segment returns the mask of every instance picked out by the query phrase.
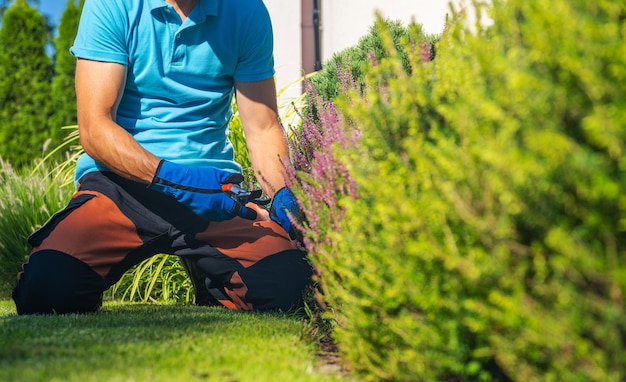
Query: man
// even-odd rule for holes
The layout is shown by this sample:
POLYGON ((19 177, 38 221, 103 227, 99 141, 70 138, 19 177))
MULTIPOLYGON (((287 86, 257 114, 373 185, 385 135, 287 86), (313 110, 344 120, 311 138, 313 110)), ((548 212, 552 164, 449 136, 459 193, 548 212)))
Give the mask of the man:
POLYGON ((304 254, 295 247, 290 217, 298 213, 295 197, 285 186, 281 161, 288 157, 286 138, 278 121, 273 63, 273 42, 270 18, 261 0, 86 0, 77 36, 71 51, 77 58, 76 85, 80 140, 85 152, 76 165, 77 191, 67 207, 29 237, 33 250, 12 294, 19 314, 89 312, 99 309, 103 292, 117 281, 128 268, 159 252, 180 256, 196 290, 197 304, 219 303, 231 309, 254 310, 290 310, 298 307, 313 274, 304 254), (221 188, 242 182, 239 165, 233 161, 233 148, 226 136, 234 92, 254 171, 265 193, 272 198, 271 212, 250 202, 244 205, 230 197, 221 188))

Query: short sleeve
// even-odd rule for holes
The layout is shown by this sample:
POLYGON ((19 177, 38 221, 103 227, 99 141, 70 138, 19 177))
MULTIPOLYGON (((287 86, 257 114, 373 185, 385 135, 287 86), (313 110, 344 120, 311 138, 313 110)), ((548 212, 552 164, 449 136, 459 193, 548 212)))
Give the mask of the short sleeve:
POLYGON ((93 60, 119 63, 128 66, 129 56, 126 40, 126 36, 128 32, 128 16, 123 7, 123 1, 98 0, 86 0, 83 8, 75 41, 70 51, 75 57, 93 60))
POLYGON ((264 80, 273 76, 274 72, 273 41, 273 33, 271 21, 269 13, 263 1, 258 1, 255 11, 251 14, 251 18, 241 37, 240 44, 240 54, 234 76, 235 81, 250 82, 264 80))

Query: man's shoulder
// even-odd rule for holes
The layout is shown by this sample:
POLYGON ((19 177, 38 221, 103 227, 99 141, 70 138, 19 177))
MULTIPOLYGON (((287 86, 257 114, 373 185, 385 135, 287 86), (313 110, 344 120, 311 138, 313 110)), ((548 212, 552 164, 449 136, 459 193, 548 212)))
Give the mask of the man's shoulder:
POLYGON ((263 0, 202 0, 207 2, 216 1, 220 4, 220 7, 228 7, 233 9, 237 9, 241 11, 245 11, 245 10, 263 3, 263 0))
POLYGON ((226 13, 238 16, 244 18, 248 16, 257 12, 259 7, 264 6, 263 0, 202 0, 207 2, 216 1, 219 3, 219 13, 226 13))
MULTIPOLYGON (((101 16, 102 20, 106 20, 112 17, 114 19, 118 18, 131 19, 137 14, 141 13, 143 9, 155 7, 160 3, 164 3, 164 1, 158 0, 117 0, 113 1, 109 0, 86 0, 83 10, 84 14, 90 12, 101 16)), ((118 20, 108 20, 113 22, 118 20)))

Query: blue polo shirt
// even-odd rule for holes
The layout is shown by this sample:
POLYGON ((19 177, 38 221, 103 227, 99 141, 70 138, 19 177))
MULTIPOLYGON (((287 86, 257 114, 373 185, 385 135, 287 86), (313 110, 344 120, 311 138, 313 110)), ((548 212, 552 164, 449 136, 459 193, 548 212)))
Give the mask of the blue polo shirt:
MULTIPOLYGON (((132 134, 137 141, 150 152, 161 158, 191 165, 209 165, 232 171, 242 171, 234 159, 234 150, 228 139, 228 122, 232 115, 233 81, 257 81, 269 78, 274 74, 273 37, 269 15, 262 0, 201 0, 183 23, 173 8, 163 0, 85 0, 78 31, 71 53, 78 58, 117 63, 127 66, 127 77, 123 94, 116 115, 116 122, 132 134)), ((76 180, 88 172, 107 169, 84 153, 79 159, 75 176, 76 180)))

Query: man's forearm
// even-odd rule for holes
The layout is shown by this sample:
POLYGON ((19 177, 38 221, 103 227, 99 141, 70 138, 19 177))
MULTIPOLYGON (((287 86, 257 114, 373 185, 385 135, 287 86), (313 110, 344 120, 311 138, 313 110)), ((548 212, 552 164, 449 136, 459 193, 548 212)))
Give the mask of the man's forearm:
POLYGON ((76 87, 80 141, 86 153, 112 171, 126 178, 147 183, 151 181, 160 160, 140 146, 131 135, 114 121, 117 105, 121 98, 126 77, 126 67, 121 64, 78 59, 76 69, 76 87))
POLYGON ((86 122, 79 128, 81 143, 86 153, 112 171, 125 178, 141 182, 148 183, 152 180, 160 159, 146 150, 126 131, 112 121, 103 118, 86 122))
POLYGON ((275 85, 273 77, 257 82, 236 82, 237 104, 255 174, 263 189, 272 198, 275 192, 285 186, 284 173, 284 164, 288 162, 289 154, 286 136, 278 119, 275 85))
POLYGON ((289 161, 289 155, 286 137, 281 127, 277 124, 275 127, 256 133, 253 136, 247 137, 248 147, 250 154, 252 164, 256 177, 266 194, 272 197, 276 191, 285 186, 284 173, 284 165, 289 161))

